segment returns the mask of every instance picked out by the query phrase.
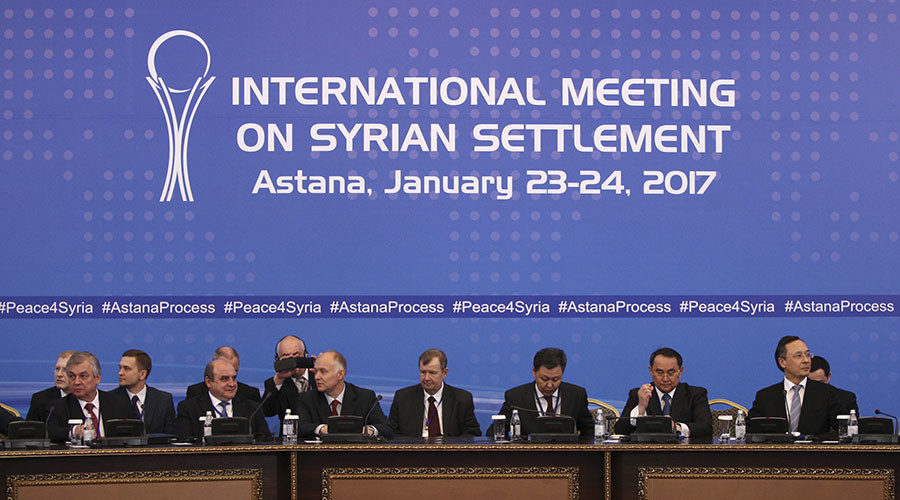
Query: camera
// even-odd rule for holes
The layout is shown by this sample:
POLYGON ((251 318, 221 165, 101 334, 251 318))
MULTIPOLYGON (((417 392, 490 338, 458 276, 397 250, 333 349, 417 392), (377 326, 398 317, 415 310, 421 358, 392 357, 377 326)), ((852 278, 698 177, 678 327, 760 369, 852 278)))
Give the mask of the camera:
POLYGON ((315 358, 311 357, 292 357, 274 361, 274 367, 275 371, 281 371, 292 370, 296 368, 302 368, 307 369, 314 368, 315 362, 315 358))

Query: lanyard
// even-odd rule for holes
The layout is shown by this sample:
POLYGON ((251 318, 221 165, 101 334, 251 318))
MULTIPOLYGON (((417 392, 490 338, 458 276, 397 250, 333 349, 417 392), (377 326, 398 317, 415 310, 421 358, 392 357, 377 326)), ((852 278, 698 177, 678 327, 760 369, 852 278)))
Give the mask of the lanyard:
MULTIPOLYGON (((548 413, 544 409, 541 400, 542 398, 538 392, 535 386, 533 386, 536 402, 538 406, 538 410, 543 414, 548 413)), ((548 402, 547 410, 553 410, 554 415, 559 415, 558 411, 560 402, 560 397, 557 395, 555 404, 552 409, 548 402)))

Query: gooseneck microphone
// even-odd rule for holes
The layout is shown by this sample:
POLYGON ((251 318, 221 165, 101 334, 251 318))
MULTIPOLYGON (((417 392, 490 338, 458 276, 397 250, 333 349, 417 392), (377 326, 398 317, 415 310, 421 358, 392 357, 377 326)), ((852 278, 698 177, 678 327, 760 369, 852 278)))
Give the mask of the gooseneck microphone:
POLYGON ((248 418, 248 434, 253 434, 253 426, 252 424, 253 418, 256 414, 263 406, 266 401, 272 396, 273 392, 267 392, 259 404, 256 409, 253 410, 248 418))
POLYGON ((379 402, 382 398, 382 396, 381 395, 377 395, 375 399, 372 404, 371 404, 369 409, 365 416, 364 421, 364 429, 367 425, 368 419, 375 407, 379 402))
POLYGON ((889 414, 885 413, 878 409, 875 409, 875 414, 879 415, 883 415, 894 419, 895 423, 895 434, 900 431, 900 425, 898 425, 898 419, 896 416, 889 414))
POLYGON ((45 423, 45 439, 49 440, 49 429, 48 427, 50 418, 53 413, 55 409, 55 405, 51 405, 47 416, 44 423, 45 423))

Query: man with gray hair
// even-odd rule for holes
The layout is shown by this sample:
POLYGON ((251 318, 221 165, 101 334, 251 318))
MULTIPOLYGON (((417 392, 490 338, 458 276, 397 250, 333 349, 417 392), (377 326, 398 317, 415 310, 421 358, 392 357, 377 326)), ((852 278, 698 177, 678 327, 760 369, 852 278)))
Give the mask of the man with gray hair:
POLYGON ((322 436, 328 433, 328 416, 349 415, 364 417, 366 425, 362 433, 372 436, 383 436, 389 439, 393 433, 373 391, 359 387, 345 381, 347 362, 343 355, 336 351, 332 350, 320 353, 315 362, 315 382, 319 392, 309 391, 300 394, 291 410, 299 416, 300 434, 306 437, 322 436))
MULTIPOLYGON (((97 437, 105 437, 105 422, 116 419, 140 418, 133 414, 128 400, 114 392, 106 392, 96 389, 102 376, 98 359, 90 352, 82 351, 73 353, 66 363, 66 370, 69 383, 69 394, 53 403, 48 424, 48 431, 50 439, 55 442, 65 441, 68 436, 68 423, 69 419, 91 420, 97 437)), ((81 435, 82 425, 76 428, 76 435, 81 435)))
POLYGON ((466 435, 481 436, 480 427, 474 412, 473 395, 469 392, 443 383, 448 373, 446 354, 438 349, 428 349, 420 355, 418 363, 420 378, 420 384, 400 389, 394 394, 389 416, 389 422, 396 433, 403 436, 418 437, 459 436, 466 435))

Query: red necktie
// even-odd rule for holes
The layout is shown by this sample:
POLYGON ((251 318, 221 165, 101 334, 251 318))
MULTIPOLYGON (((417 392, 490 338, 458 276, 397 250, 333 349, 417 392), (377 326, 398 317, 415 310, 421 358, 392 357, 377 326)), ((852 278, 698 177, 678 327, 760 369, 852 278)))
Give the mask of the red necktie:
POLYGON ((553 405, 553 396, 551 395, 547 395, 543 397, 546 399, 548 407, 546 414, 549 416, 555 416, 555 411, 553 405))
POLYGON ((437 408, 435 404, 435 400, 433 396, 429 396, 428 400, 429 404, 428 417, 428 436, 433 437, 442 436, 440 421, 439 417, 437 413, 437 408))
POLYGON ((94 412, 94 405, 91 403, 87 403, 84 408, 87 409, 90 415, 95 433, 96 437, 100 437, 100 429, 97 417, 94 412))
POLYGON ((338 410, 339 401, 335 399, 331 401, 331 416, 335 416, 339 415, 338 410))

